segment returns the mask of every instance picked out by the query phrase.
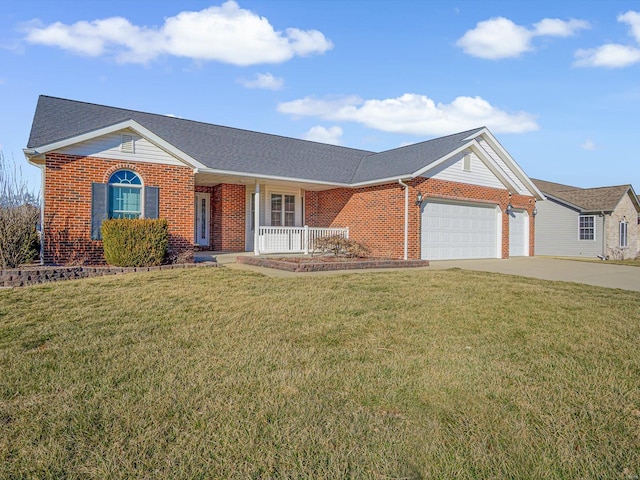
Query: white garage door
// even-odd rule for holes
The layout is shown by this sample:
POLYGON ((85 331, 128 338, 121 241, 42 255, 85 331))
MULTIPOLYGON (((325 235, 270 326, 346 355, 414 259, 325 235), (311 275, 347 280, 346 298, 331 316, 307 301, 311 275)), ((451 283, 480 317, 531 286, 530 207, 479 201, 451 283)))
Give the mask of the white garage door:
POLYGON ((528 214, 524 211, 511 211, 509 218, 509 253, 510 257, 519 256, 528 256, 529 233, 528 222, 528 214))
POLYGON ((496 207, 491 205, 487 206, 445 203, 428 201, 423 204, 421 235, 421 250, 423 259, 434 260, 484 258, 498 258, 498 211, 496 207))

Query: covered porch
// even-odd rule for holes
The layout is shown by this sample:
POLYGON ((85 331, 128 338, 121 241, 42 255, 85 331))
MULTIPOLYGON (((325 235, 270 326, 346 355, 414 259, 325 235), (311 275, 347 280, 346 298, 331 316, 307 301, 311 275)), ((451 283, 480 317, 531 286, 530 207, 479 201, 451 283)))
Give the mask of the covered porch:
POLYGON ((256 255, 265 254, 307 254, 313 252, 317 238, 336 236, 349 238, 349 230, 348 226, 320 225, 311 225, 305 210, 306 192, 327 189, 327 186, 279 181, 266 181, 206 173, 196 173, 194 193, 194 244, 197 249, 236 252, 252 252, 256 255))

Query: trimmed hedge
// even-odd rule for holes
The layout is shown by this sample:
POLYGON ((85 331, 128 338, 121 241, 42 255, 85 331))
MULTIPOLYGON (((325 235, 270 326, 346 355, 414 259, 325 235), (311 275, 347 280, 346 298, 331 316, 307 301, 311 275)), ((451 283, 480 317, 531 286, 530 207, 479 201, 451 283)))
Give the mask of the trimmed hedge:
POLYGON ((109 265, 124 267, 143 267, 160 265, 166 255, 168 244, 168 221, 164 219, 110 219, 104 221, 101 228, 105 259, 109 265))

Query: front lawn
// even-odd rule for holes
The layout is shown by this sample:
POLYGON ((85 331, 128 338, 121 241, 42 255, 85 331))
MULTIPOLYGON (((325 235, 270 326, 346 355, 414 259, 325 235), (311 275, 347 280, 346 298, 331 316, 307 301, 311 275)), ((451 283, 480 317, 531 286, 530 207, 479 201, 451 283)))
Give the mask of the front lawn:
POLYGON ((279 279, 221 268, 142 273, 0 291, 0 478, 368 478, 381 479, 590 478, 637 479, 640 473, 640 293, 477 272, 451 271, 416 271, 279 279))

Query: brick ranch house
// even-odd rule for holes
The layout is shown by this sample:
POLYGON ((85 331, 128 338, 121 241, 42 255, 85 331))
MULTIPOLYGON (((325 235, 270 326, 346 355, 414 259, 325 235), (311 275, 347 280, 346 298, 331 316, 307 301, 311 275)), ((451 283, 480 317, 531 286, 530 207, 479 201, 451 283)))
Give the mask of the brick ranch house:
POLYGON ((253 251, 257 253, 305 251, 314 236, 340 233, 367 245, 375 256, 403 259, 503 258, 534 255, 534 220, 536 201, 545 198, 488 129, 483 127, 379 153, 266 134, 159 115, 40 95, 25 155, 29 162, 42 170, 44 257, 45 264, 104 263, 99 229, 104 218, 117 217, 167 218, 170 231, 170 248, 176 251, 198 248, 232 252, 253 251))

